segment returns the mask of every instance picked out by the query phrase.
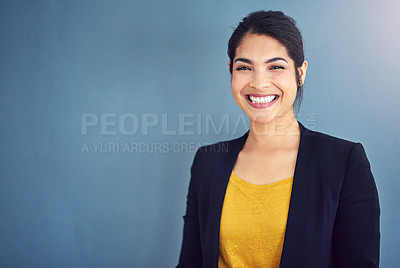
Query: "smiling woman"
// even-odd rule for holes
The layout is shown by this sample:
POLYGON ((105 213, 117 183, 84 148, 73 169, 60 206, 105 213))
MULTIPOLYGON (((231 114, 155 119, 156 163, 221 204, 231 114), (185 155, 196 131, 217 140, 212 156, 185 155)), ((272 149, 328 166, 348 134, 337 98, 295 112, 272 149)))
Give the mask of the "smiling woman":
POLYGON ((228 51, 232 93, 237 104, 250 119, 250 130, 242 138, 220 143, 226 146, 227 150, 217 152, 203 146, 197 151, 191 170, 191 178, 187 200, 187 209, 184 218, 184 236, 178 267, 322 267, 378 267, 380 237, 379 222, 380 212, 378 196, 373 176, 362 145, 309 130, 296 120, 294 109, 296 101, 300 103, 308 64, 304 57, 302 38, 293 19, 277 11, 260 11, 248 15, 236 28, 229 41, 228 51))

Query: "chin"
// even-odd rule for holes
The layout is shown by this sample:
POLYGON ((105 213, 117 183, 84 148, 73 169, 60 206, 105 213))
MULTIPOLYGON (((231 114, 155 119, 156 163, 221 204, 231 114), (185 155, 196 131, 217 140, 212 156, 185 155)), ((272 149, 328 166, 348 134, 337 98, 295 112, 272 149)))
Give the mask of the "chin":
POLYGON ((272 122, 275 121, 275 117, 273 116, 262 115, 258 116, 255 116, 249 117, 252 122, 256 124, 267 124, 272 122))

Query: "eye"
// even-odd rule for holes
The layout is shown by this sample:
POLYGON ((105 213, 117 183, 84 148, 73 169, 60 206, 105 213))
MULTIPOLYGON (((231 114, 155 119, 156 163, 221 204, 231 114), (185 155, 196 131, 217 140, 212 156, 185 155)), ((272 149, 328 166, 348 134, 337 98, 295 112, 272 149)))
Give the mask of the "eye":
POLYGON ((273 66, 269 69, 272 70, 285 69, 284 67, 280 66, 279 66, 275 65, 277 66, 273 66))
POLYGON ((238 71, 247 70, 251 70, 249 67, 245 66, 239 66, 241 67, 237 67, 236 70, 238 71))

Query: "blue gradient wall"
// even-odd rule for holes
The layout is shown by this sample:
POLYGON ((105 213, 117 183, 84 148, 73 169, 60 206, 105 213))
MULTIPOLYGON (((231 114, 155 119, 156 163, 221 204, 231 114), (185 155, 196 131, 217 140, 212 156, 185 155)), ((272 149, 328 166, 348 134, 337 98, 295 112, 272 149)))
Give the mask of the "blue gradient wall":
POLYGON ((398 30, 400 4, 395 1, 232 1, 224 0, 190 1, 177 0, 165 1, 17 1, 0 0, 0 164, 0 267, 171 267, 177 263, 181 241, 184 209, 191 162, 197 145, 238 137, 247 130, 247 123, 231 97, 226 52, 228 39, 234 26, 248 13, 260 9, 279 9, 296 19, 303 33, 309 67, 303 104, 298 116, 301 122, 320 131, 363 143, 372 166, 381 199, 382 267, 397 267, 400 263, 398 252, 400 236, 400 183, 398 179, 400 172, 400 118, 398 104, 400 92, 399 60, 400 34, 398 30))

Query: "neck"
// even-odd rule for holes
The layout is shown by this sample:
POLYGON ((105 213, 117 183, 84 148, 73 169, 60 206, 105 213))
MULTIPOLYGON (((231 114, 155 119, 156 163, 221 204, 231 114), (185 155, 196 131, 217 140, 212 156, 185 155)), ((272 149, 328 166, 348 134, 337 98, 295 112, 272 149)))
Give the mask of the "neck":
POLYGON ((269 122, 261 122, 251 121, 250 124, 249 142, 254 145, 258 146, 260 148, 271 148, 284 145, 288 141, 292 140, 300 135, 300 131, 299 124, 296 119, 293 112, 288 115, 278 117, 269 122))

